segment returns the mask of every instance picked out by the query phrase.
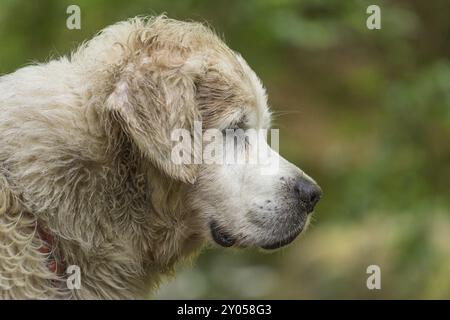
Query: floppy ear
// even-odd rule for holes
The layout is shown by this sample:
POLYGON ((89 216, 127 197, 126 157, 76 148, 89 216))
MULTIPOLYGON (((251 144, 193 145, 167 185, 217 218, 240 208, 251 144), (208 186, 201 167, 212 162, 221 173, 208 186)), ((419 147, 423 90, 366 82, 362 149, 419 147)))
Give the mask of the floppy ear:
MULTIPOLYGON (((116 76, 116 81, 113 92, 108 97, 106 103, 106 111, 112 113, 112 118, 119 122, 123 130, 139 148, 142 153, 155 165, 170 177, 184 182, 195 183, 197 169, 195 164, 177 164, 171 157, 173 145, 177 142, 171 141, 171 133, 176 129, 188 129, 192 136, 194 121, 200 121, 201 117, 195 103, 195 79, 198 67, 194 60, 182 62, 179 58, 172 62, 169 53, 166 57, 159 55, 159 60, 144 58, 141 63, 129 63, 121 69, 120 74, 116 76)), ((193 152, 199 148, 190 148, 189 153, 194 158, 193 152)))

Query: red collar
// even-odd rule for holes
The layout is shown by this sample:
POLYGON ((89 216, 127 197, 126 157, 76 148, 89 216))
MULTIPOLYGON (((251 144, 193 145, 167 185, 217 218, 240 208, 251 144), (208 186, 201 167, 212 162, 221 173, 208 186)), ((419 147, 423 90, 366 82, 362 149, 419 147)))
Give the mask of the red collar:
POLYGON ((54 236, 48 231, 38 225, 37 231, 39 238, 43 241, 43 245, 38 249, 39 251, 47 256, 46 264, 48 269, 53 273, 60 275, 65 273, 65 260, 57 261, 57 260, 54 254, 54 250, 56 249, 54 236))

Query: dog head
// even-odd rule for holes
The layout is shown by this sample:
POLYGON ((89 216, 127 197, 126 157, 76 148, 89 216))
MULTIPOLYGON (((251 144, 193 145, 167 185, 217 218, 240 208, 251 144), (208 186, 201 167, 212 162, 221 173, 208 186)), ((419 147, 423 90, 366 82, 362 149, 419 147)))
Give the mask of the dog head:
MULTIPOLYGON (((255 139, 249 134, 250 139, 232 139, 231 144, 237 154, 231 163, 226 161, 230 149, 224 148, 224 163, 217 165, 203 165, 200 170, 190 198, 194 207, 207 216, 211 237, 218 244, 226 247, 236 245, 241 247, 254 246, 270 249, 276 249, 293 241, 306 225, 310 215, 321 196, 321 190, 315 182, 301 170, 283 158, 269 146, 265 136, 255 139), (267 151, 269 156, 265 161, 260 160, 251 164, 249 155, 254 153, 256 148, 258 152, 267 151), (236 161, 240 154, 244 154, 244 162, 236 161)), ((235 53, 229 60, 219 57, 211 65, 205 76, 198 84, 197 100, 206 127, 217 128, 227 136, 230 129, 260 132, 270 128, 271 119, 265 91, 259 79, 240 55, 235 53)), ((228 137, 224 137, 225 144, 229 143, 228 137)))
MULTIPOLYGON (((244 162, 234 163, 177 162, 173 157, 173 150, 176 143, 173 139, 174 130, 184 129, 194 133, 195 122, 202 124, 201 134, 212 128, 225 137, 227 129, 258 130, 270 128, 271 117, 264 88, 258 78, 241 56, 228 48, 212 31, 200 24, 180 22, 163 18, 158 18, 137 29, 123 50, 126 54, 117 68, 113 89, 106 102, 106 109, 120 122, 122 127, 146 158, 169 178, 188 184, 186 205, 192 213, 201 216, 204 223, 204 236, 223 246, 258 247, 274 249, 290 243, 305 227, 309 217, 321 195, 321 190, 315 182, 301 170, 283 158, 268 146, 267 140, 259 138, 258 142, 236 139, 232 143, 237 153, 249 155, 258 147, 267 147, 269 158, 264 164, 244 162), (277 171, 264 175, 263 166, 276 164, 277 171)), ((189 159, 203 159, 202 150, 207 148, 204 140, 196 141, 193 133, 188 138, 195 141, 194 145, 185 143, 180 153, 190 155, 189 159)))

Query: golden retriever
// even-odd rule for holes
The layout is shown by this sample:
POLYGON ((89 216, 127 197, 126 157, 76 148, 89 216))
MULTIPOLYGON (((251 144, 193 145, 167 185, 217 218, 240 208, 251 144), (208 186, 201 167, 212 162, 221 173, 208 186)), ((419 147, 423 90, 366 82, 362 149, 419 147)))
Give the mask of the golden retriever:
POLYGON ((79 298, 84 299, 132 299, 145 297, 152 288, 156 288, 162 275, 171 271, 175 263, 197 252, 205 243, 214 242, 223 246, 278 248, 292 241, 304 228, 321 192, 316 183, 299 169, 276 154, 279 167, 276 174, 262 175, 255 165, 176 163, 171 159, 174 142, 170 135, 177 127, 191 130, 195 121, 201 121, 203 129, 252 128, 269 128, 271 118, 264 89, 260 81, 241 56, 227 47, 215 33, 200 23, 177 21, 161 16, 150 18, 136 18, 110 26, 68 56, 42 64, 28 66, 0 78, 0 297, 6 299, 18 298, 47 299, 79 298), (78 267, 81 286, 68 286, 69 266, 78 267))

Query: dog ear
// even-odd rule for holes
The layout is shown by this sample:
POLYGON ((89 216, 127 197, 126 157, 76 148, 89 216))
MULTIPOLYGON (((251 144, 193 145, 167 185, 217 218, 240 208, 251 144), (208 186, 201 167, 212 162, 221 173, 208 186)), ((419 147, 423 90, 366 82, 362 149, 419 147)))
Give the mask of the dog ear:
MULTIPOLYGON (((175 58, 168 52, 167 55, 161 54, 151 58, 145 58, 138 62, 129 62, 121 68, 120 74, 116 78, 114 89, 107 99, 106 104, 106 110, 111 114, 114 121, 118 121, 123 130, 146 157, 169 177, 189 183, 194 183, 197 175, 197 167, 192 161, 188 164, 180 164, 172 160, 172 150, 175 143, 171 138, 172 132, 177 129, 188 129, 192 140, 194 121, 201 121, 201 117, 195 103, 195 81, 199 67, 193 58, 184 62, 179 56, 175 58)), ((199 156, 194 154, 199 148, 191 148, 187 150, 182 149, 194 158, 199 156)))

